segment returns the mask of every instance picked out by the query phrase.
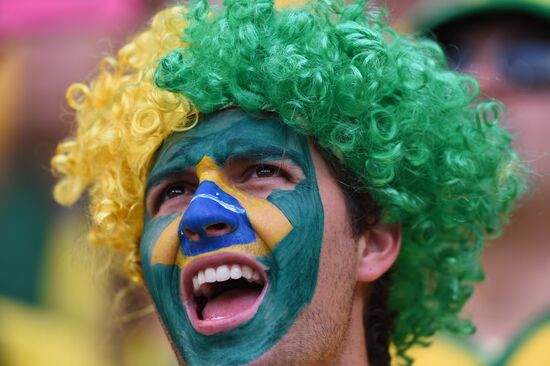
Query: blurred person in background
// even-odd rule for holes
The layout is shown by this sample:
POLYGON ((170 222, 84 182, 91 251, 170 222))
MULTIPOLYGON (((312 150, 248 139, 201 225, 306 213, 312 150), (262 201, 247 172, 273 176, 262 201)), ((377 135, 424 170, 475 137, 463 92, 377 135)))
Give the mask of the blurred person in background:
MULTIPOLYGON (((63 112, 65 90, 72 80, 85 77, 101 57, 126 38, 139 22, 162 3, 142 0, 75 0, 20 0, 16 1, 0 0, 0 325, 0 366, 83 366, 171 364, 147 357, 147 347, 161 348, 166 342, 162 336, 147 341, 130 331, 127 339, 120 338, 117 346, 123 349, 128 339, 145 352, 117 352, 117 360, 111 360, 106 342, 108 327, 114 327, 114 322, 109 321, 111 310, 104 300, 112 292, 125 285, 115 283, 109 278, 102 280, 91 275, 99 264, 77 244, 83 242, 86 226, 80 215, 75 215, 75 211, 61 212, 50 197, 53 182, 48 166, 55 142, 68 133, 70 125, 61 121, 70 119, 63 112), (144 363, 124 359, 125 354, 141 355, 144 363)), ((124 311, 133 312, 137 308, 121 305, 124 311)), ((154 336, 154 332, 140 332, 149 336, 154 336)), ((151 315, 146 322, 155 322, 151 315)), ((142 298, 138 306, 145 306, 142 298)), ((142 297, 134 295, 133 300, 142 297)))
POLYGON ((487 278, 476 290, 465 311, 477 326, 477 332, 467 341, 440 337, 433 347, 418 352, 418 365, 461 365, 550 366, 550 291, 548 285, 550 274, 550 7, 550 0, 503 0, 467 1, 427 0, 417 2, 407 11, 399 10, 406 15, 397 22, 399 29, 422 33, 437 40, 444 48, 451 68, 473 75, 480 83, 481 98, 494 98, 502 102, 506 109, 505 123, 513 135, 516 148, 532 168, 531 191, 515 213, 503 236, 485 249, 483 263, 487 278))

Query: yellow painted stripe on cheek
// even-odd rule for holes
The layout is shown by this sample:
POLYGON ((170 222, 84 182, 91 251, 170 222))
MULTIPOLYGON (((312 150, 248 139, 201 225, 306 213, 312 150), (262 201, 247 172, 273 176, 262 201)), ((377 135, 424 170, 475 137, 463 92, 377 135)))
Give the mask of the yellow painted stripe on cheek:
POLYGON ((164 230, 159 237, 153 248, 151 259, 151 264, 163 264, 170 265, 174 264, 179 253, 180 241, 178 234, 178 227, 183 215, 181 214, 170 223, 164 230))
POLYGON ((278 243, 291 231, 293 227, 286 217, 277 207, 267 200, 253 196, 243 191, 238 189, 225 180, 214 161, 206 155, 197 166, 197 173, 201 182, 207 180, 214 182, 224 191, 232 196, 239 201, 246 211, 249 219, 254 230, 261 239, 273 250, 278 243))
MULTIPOLYGON (((179 215, 176 219, 171 222, 164 230, 155 244, 153 250, 151 260, 151 264, 177 265, 181 269, 192 260, 204 256, 212 254, 212 252, 206 253, 191 257, 186 256, 179 250, 180 246, 180 242, 178 234, 178 227, 183 215, 179 215)), ((249 254, 259 257, 267 256, 271 250, 259 237, 254 243, 246 243, 229 246, 215 252, 237 252, 249 254)))

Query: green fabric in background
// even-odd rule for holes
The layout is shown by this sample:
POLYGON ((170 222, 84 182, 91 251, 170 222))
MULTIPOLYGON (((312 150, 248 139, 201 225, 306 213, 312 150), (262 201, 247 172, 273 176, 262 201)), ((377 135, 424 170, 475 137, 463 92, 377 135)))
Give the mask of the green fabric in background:
POLYGON ((38 294, 39 278, 45 246, 45 236, 48 226, 48 214, 53 208, 53 202, 50 197, 50 186, 35 177, 32 171, 20 166, 16 171, 12 171, 2 178, 2 183, 0 187, 0 295, 9 297, 32 304, 39 303, 38 294))

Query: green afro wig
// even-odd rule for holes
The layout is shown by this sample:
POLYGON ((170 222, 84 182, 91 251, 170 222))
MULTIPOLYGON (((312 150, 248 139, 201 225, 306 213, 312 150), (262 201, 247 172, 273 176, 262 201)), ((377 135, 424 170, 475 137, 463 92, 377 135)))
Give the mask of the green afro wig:
POLYGON ((184 29, 183 40, 188 46, 172 51, 162 59, 156 71, 155 82, 158 87, 188 97, 203 114, 234 106, 251 112, 274 111, 287 124, 316 139, 321 147, 339 159, 344 169, 361 182, 360 190, 368 191, 382 208, 384 221, 401 223, 404 235, 402 251, 395 267, 395 277, 390 296, 390 307, 398 314, 392 339, 402 357, 407 349, 439 330, 461 333, 472 332, 472 325, 458 316, 475 283, 484 277, 478 262, 484 238, 499 234, 513 202, 523 191, 522 165, 510 145, 510 136, 499 124, 502 107, 497 101, 477 103, 478 85, 473 78, 447 70, 444 54, 436 44, 399 35, 384 23, 384 12, 369 9, 366 1, 319 0, 309 2, 304 8, 276 10, 270 0, 225 0, 225 10, 219 14, 204 1, 198 1, 186 16, 190 24, 184 29))

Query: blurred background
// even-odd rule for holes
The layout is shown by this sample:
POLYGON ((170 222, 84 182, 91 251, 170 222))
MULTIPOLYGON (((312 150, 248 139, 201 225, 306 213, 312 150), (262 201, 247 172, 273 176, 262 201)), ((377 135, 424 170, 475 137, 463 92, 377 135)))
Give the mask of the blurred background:
POLYGON ((550 109, 550 0, 424 0, 399 2, 389 0, 388 5, 395 10, 394 24, 400 30, 433 39, 440 43, 447 57, 449 68, 472 75, 479 81, 481 99, 497 99, 504 103, 506 112, 501 119, 514 138, 513 145, 530 167, 530 190, 520 203, 501 237, 488 244, 483 255, 483 265, 486 275, 485 281, 478 286, 464 310, 464 315, 472 319, 478 331, 469 338, 454 338, 444 334, 437 335, 433 346, 413 353, 418 361, 417 366, 440 365, 544 366, 550 364, 550 257, 550 109))
POLYGON ((117 51, 131 35, 143 27, 153 13, 165 4, 160 0, 0 0, 0 365, 14 366, 137 365, 176 365, 170 351, 154 352, 150 350, 169 349, 161 330, 149 325, 157 324, 147 300, 139 290, 134 291, 124 278, 109 270, 109 254, 88 246, 85 237, 87 229, 85 201, 71 209, 61 208, 52 201, 51 194, 54 180, 50 173, 49 162, 57 143, 71 132, 73 116, 65 102, 65 91, 72 82, 90 80, 100 59, 117 51))
MULTIPOLYGON (((64 100, 65 91, 72 82, 90 80, 100 59, 113 53, 146 23, 150 16, 167 4, 160 0, 0 0, 0 365, 14 366, 115 365, 177 365, 145 294, 109 268, 109 253, 86 245, 86 218, 85 201, 70 209, 58 207, 50 197, 54 181, 50 173, 49 162, 57 143, 72 131, 72 114, 64 100)), ((389 8, 393 24, 400 31, 434 39, 442 44, 452 69, 473 74, 480 82, 480 98, 499 99, 507 106, 507 113, 503 121, 514 136, 514 144, 531 167, 531 191, 521 203, 503 237, 490 245, 483 256, 487 279, 477 290, 464 313, 476 322, 479 331, 471 338, 455 339, 443 334, 436 336, 433 348, 414 352, 419 365, 462 365, 550 366, 550 243, 550 0, 381 0, 376 3, 389 8)))

